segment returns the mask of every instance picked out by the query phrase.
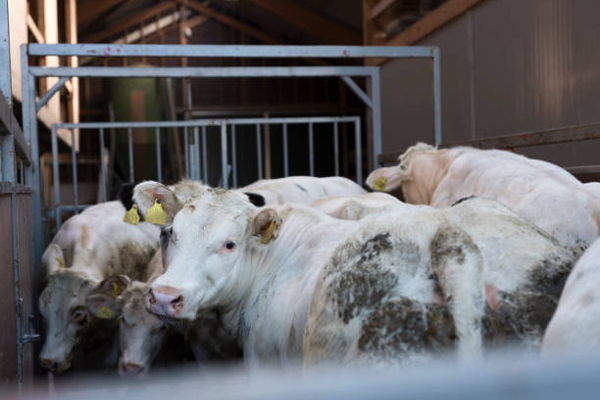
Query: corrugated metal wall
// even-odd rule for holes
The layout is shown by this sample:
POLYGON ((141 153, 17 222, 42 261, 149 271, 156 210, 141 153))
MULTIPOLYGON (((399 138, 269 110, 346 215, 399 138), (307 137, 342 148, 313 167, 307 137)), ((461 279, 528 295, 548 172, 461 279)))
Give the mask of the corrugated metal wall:
MULTIPOLYGON (((448 143, 475 138, 547 129, 557 127, 600 122, 600 23, 600 2, 596 0, 487 0, 427 37, 418 44, 439 46, 441 54, 442 94, 442 122, 444 142, 448 143)), ((433 141, 431 82, 431 67, 429 61, 398 61, 387 62, 382 68, 383 126, 383 152, 401 150, 419 140, 429 142, 433 141)), ((569 144, 540 146, 519 151, 529 156, 546 159, 564 166, 600 164, 600 140, 569 144)))

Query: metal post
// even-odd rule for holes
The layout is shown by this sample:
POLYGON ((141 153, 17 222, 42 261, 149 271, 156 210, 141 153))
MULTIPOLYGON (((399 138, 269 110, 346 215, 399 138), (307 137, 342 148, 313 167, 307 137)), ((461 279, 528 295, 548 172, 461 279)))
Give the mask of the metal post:
POLYGON ((362 186, 362 169, 361 134, 360 120, 358 118, 354 121, 355 127, 355 151, 356 173, 356 180, 359 185, 362 186))
POLYGON ((441 82, 440 59, 440 55, 439 48, 435 47, 433 51, 433 77, 434 111, 434 125, 435 145, 438 146, 442 143, 441 112, 441 82))
POLYGON ((203 183, 208 186, 208 174, 207 153, 207 149, 206 126, 202 126, 202 152, 203 174, 203 183))
POLYGON ((233 188, 237 188, 238 187, 237 182, 237 164, 236 143, 236 125, 232 123, 231 128, 231 134, 232 156, 232 165, 233 173, 232 171, 233 184, 233 188))
POLYGON ((156 126, 155 131, 156 143, 157 161, 157 165, 158 181, 162 183, 162 166, 161 153, 160 132, 160 128, 156 126))
POLYGON ((313 124, 309 122, 309 166, 310 176, 314 176, 314 151, 313 124))
POLYGON ((289 175, 288 143, 288 134, 287 125, 285 122, 283 125, 283 148, 284 170, 284 177, 288 177, 289 175))
POLYGON ((194 172, 194 179, 199 180, 200 180, 201 175, 200 156, 200 147, 199 130, 197 126, 193 129, 194 135, 194 142, 195 146, 194 153, 195 151, 194 157, 195 161, 196 169, 194 172))
POLYGON ((227 126, 223 121, 221 124, 221 153, 222 175, 222 186, 224 189, 228 189, 228 164, 227 133, 227 126))
POLYGON ((75 146, 75 130, 71 128, 71 151, 72 159, 73 191, 75 211, 75 215, 79 213, 78 200, 78 189, 77 168, 77 164, 75 146))
POLYGON ((184 138, 184 149, 185 171, 185 176, 188 180, 190 177, 190 162, 189 157, 190 159, 189 144, 189 133, 187 128, 183 128, 184 138))
POLYGON ((338 123, 336 122, 333 123, 334 131, 334 153, 335 171, 335 175, 339 177, 339 142, 338 123))
POLYGON ((99 131, 100 139, 100 159, 101 167, 102 189, 102 201, 105 202, 107 201, 106 174, 105 166, 104 162, 105 154, 104 147, 105 143, 104 136, 104 129, 100 127, 99 131))
POLYGON ((52 160, 53 177, 54 199, 54 209, 56 228, 57 232, 61 226, 61 219, 60 196, 60 177, 59 172, 58 151, 57 134, 57 130, 55 125, 53 125, 51 131, 52 160))
POLYGON ((134 161, 133 144, 132 129, 130 126, 128 129, 128 138, 129 160, 129 174, 130 182, 133 183, 135 182, 134 171, 134 161))
POLYGON ((263 179, 262 153, 261 127, 259 123, 257 123, 256 126, 256 136, 257 152, 258 174, 258 178, 259 180, 263 179))
POLYGON ((373 157, 373 169, 379 167, 378 157, 382 152, 382 138, 381 105, 380 71, 378 67, 371 76, 371 90, 373 106, 372 113, 373 147, 372 145, 373 157))

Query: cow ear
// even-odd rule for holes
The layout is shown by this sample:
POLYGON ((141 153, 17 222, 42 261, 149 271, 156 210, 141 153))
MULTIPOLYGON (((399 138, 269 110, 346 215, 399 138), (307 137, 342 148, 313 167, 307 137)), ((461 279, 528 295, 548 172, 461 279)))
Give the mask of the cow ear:
POLYGON ((44 266, 45 274, 48 275, 62 268, 66 268, 66 266, 62 250, 60 248, 57 244, 51 244, 45 251, 42 258, 42 265, 44 266))
POLYGON ((258 212, 253 221, 253 235, 259 238, 259 239, 262 244, 266 244, 277 237, 282 222, 280 217, 275 210, 268 208, 258 212))
POLYGON ((257 207, 262 207, 266 204, 264 196, 260 195, 260 194, 248 192, 244 192, 244 193, 252 204, 257 207))
POLYGON ((87 297, 86 302, 86 306, 89 312, 97 318, 106 319, 113 319, 118 317, 122 311, 123 302, 121 298, 114 298, 108 294, 98 293, 97 294, 93 294, 87 297))
POLYGON ((377 169, 370 173, 367 179, 366 184, 371 188, 376 191, 391 192, 401 187, 403 183, 409 179, 410 174, 404 170, 397 166, 393 167, 386 167, 377 169))
POLYGON ((100 283, 97 291, 94 292, 109 296, 113 298, 117 298, 125 289, 129 285, 130 281, 129 277, 122 275, 113 275, 106 279, 100 283))
POLYGON ((139 184, 134 188, 133 201, 137 205, 140 212, 147 222, 162 226, 171 224, 176 214, 183 206, 175 194, 167 187, 157 182, 151 181, 146 181, 139 184))

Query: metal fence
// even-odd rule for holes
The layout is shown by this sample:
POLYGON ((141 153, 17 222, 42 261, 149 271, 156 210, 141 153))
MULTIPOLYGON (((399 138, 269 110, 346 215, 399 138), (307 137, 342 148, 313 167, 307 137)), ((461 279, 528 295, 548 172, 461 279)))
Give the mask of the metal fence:
MULTIPOLYGON (((105 156, 105 131, 112 129, 125 129, 127 133, 128 163, 128 180, 133 183, 136 179, 134 165, 135 154, 133 146, 133 129, 139 128, 154 129, 156 144, 157 181, 163 181, 161 144, 166 130, 173 128, 180 128, 184 130, 185 178, 208 181, 208 165, 209 155, 206 136, 217 133, 220 137, 221 180, 218 185, 225 188, 238 187, 238 173, 236 138, 236 127, 249 126, 254 128, 257 153, 256 166, 257 164, 256 179, 262 179, 264 174, 263 168, 262 139, 261 128, 267 125, 282 125, 283 176, 289 176, 288 125, 303 125, 307 127, 309 176, 315 175, 314 141, 314 127, 317 123, 331 126, 333 146, 332 162, 336 176, 340 171, 339 134, 339 125, 346 123, 354 125, 354 146, 359 150, 361 146, 361 118, 356 116, 342 117, 257 118, 219 119, 206 119, 182 121, 130 122, 93 122, 73 124, 53 124, 52 129, 52 166, 54 201, 54 208, 47 211, 46 216, 56 220, 56 230, 61 227, 63 213, 68 212, 76 213, 92 204, 80 204, 79 200, 77 164, 77 152, 71 147, 71 162, 73 189, 73 204, 63 204, 61 197, 57 130, 62 129, 69 130, 74 140, 75 130, 98 133, 101 171, 101 201, 108 201, 107 174, 104 162, 105 156), (212 131, 208 128, 218 128, 212 131)), ((360 151, 355 151, 356 181, 362 185, 362 165, 360 151)))

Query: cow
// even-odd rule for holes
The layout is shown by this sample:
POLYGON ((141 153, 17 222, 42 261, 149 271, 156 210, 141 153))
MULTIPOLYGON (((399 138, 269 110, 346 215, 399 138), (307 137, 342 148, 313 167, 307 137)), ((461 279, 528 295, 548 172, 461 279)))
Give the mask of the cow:
MULTIPOLYGON (((209 189, 186 205, 179 204, 161 188, 138 185, 133 198, 141 209, 148 209, 160 195, 172 226, 168 229, 169 241, 165 256, 166 272, 152 283, 147 305, 149 310, 165 317, 191 320, 204 313, 217 311, 221 314, 224 329, 239 338, 247 364, 283 362, 301 356, 307 366, 328 362, 419 362, 445 349, 456 348, 459 355, 468 359, 480 354, 483 335, 496 329, 485 318, 486 302, 495 308, 505 288, 498 283, 490 295, 484 281, 484 256, 470 235, 455 222, 431 211, 379 213, 355 222, 335 219, 314 208, 294 204, 258 209, 239 193, 217 189, 209 189)), ((536 271, 552 276, 562 274, 572 258, 569 252, 556 246, 548 248, 548 257, 536 271)), ((531 298, 516 298, 518 307, 531 298)), ((493 223, 479 229, 493 229, 493 223)), ((510 312, 501 306, 498 312, 510 312)))
POLYGON ((73 350, 78 343, 99 335, 110 336, 114 334, 114 325, 104 319, 110 319, 110 310, 104 309, 101 313, 103 318, 96 318, 88 312, 86 304, 87 296, 95 292, 104 292, 116 297, 131 279, 145 280, 149 261, 158 247, 159 228, 152 224, 144 223, 135 226, 122 222, 125 209, 118 200, 89 207, 83 212, 68 219, 59 230, 44 253, 42 259, 45 286, 39 297, 39 310, 47 325, 45 342, 40 353, 40 360, 42 367, 55 371, 64 371, 70 367, 73 350))
POLYGON ((532 159, 506 151, 498 150, 483 150, 467 147, 458 147, 441 150, 419 142, 400 156, 400 164, 395 167, 381 168, 372 172, 367 179, 367 185, 376 190, 389 192, 401 187, 405 202, 413 204, 423 204, 439 207, 449 206, 458 200, 472 195, 498 201, 510 208, 523 218, 546 231, 568 247, 579 246, 582 250, 598 237, 600 229, 600 201, 574 177, 562 168, 548 162, 532 159))
POLYGON ((587 353, 600 350, 600 301, 598 293, 598 286, 600 282, 600 238, 588 248, 577 262, 567 280, 556 310, 544 335, 542 350, 544 356, 574 353, 587 353))

